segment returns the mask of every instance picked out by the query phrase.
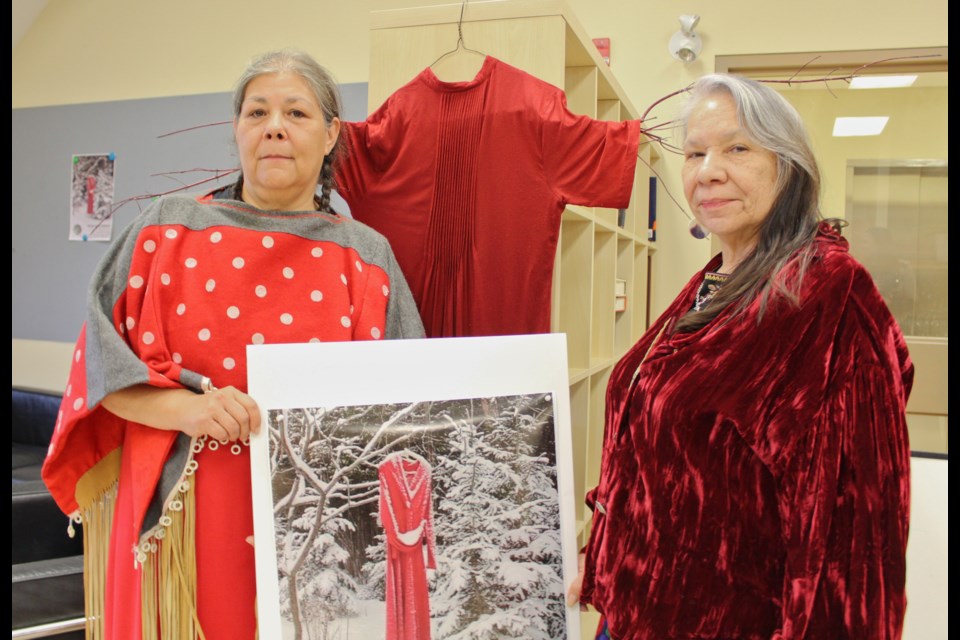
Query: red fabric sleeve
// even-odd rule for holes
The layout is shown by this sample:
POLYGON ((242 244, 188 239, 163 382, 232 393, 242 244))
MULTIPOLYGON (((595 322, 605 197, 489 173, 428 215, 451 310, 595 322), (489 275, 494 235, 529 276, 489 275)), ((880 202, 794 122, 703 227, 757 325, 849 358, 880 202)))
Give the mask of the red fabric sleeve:
POLYGON ((774 639, 845 637, 883 640, 900 638, 905 608, 905 560, 909 515, 909 449, 905 419, 887 369, 874 365, 854 367, 852 380, 829 399, 815 425, 780 458, 789 461, 782 479, 781 510, 787 553, 783 593, 783 626, 774 639))
POLYGON ((544 120, 542 144, 545 178, 554 190, 559 200, 567 204, 616 208, 628 207, 634 181, 640 135, 640 120, 630 120, 619 122, 603 121, 573 114, 567 107, 565 98, 562 93, 556 99, 545 103, 543 116, 544 120))
POLYGON ((151 216, 146 212, 125 230, 93 276, 86 321, 78 341, 55 432, 43 467, 42 476, 58 505, 68 514, 77 509, 76 490, 78 480, 109 453, 124 443, 132 448, 137 482, 135 501, 138 522, 146 511, 167 453, 176 436, 174 432, 155 431, 146 439, 130 439, 126 422, 105 410, 99 402, 109 393, 137 384, 149 384, 163 388, 181 388, 177 378, 181 370, 167 351, 148 286, 157 267, 158 228, 145 224, 151 216))
POLYGON ((399 147, 403 145, 405 139, 403 134, 406 124, 396 119, 402 117, 403 110, 399 111, 400 115, 393 116, 397 110, 393 108, 394 101, 398 99, 395 94, 364 121, 342 123, 341 135, 346 139, 346 160, 340 163, 336 177, 338 190, 352 207, 363 208, 363 202, 367 194, 399 156, 399 147))
POLYGON ((379 470, 379 509, 380 523, 383 529, 388 544, 392 544, 396 540, 397 524, 393 516, 391 508, 389 495, 390 489, 387 476, 388 472, 385 466, 381 466, 379 470))

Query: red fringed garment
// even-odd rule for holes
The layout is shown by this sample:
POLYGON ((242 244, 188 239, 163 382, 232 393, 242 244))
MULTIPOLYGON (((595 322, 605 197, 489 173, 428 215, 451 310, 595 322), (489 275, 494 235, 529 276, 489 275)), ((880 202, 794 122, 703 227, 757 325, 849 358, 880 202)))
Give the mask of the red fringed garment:
MULTIPOLYGON (((108 393, 140 383, 165 388, 200 388, 201 376, 209 377, 215 385, 246 389, 246 348, 247 344, 422 337, 422 328, 412 297, 383 236, 352 220, 316 212, 265 212, 235 200, 171 196, 152 203, 118 238, 92 278, 87 319, 79 340, 55 432, 43 470, 44 480, 64 513, 89 511, 119 480, 110 539, 104 610, 105 639, 130 640, 140 637, 143 593, 142 566, 170 541, 170 513, 188 510, 183 494, 190 485, 195 493, 196 598, 199 621, 207 640, 253 638, 255 631, 255 580, 253 547, 244 540, 253 532, 249 450, 245 445, 192 439, 180 432, 159 430, 119 419, 99 404, 108 393)), ((160 598, 160 614, 179 621, 192 616, 192 611, 169 610, 173 602, 160 598)), ((96 523, 84 521, 85 535, 90 536, 96 523)), ((104 560, 87 555, 88 564, 104 560)))
POLYGON ((571 114, 561 89, 489 56, 474 79, 464 82, 441 82, 429 67, 393 94, 364 122, 346 122, 343 131, 350 149, 337 176, 338 190, 349 203, 352 215, 386 235, 417 302, 428 337, 544 333, 549 331, 551 282, 562 211, 567 204, 616 208, 628 206, 634 180, 640 129, 640 121, 608 122, 571 114))
MULTIPOLYGON (((582 596, 605 615, 616 640, 663 640, 669 638, 863 640, 900 638, 905 610, 905 560, 909 511, 909 450, 905 411, 914 371, 901 332, 867 273, 848 253, 846 241, 823 225, 816 241, 817 255, 803 281, 799 308, 781 299, 772 303, 759 323, 756 300, 743 316, 729 321, 731 308, 695 333, 669 335, 669 328, 643 359, 660 330, 689 309, 704 275, 699 273, 612 372, 607 393, 606 422, 600 483, 587 497, 594 512, 582 596)), ((705 269, 719 267, 719 255, 705 269)))

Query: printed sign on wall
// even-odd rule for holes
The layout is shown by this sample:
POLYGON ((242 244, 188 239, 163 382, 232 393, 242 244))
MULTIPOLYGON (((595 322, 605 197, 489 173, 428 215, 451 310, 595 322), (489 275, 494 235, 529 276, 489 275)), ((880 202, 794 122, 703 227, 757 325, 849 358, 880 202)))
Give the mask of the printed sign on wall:
POLYGON ((110 241, 112 232, 112 217, 114 200, 115 158, 114 153, 91 155, 73 155, 72 163, 69 241, 110 241))

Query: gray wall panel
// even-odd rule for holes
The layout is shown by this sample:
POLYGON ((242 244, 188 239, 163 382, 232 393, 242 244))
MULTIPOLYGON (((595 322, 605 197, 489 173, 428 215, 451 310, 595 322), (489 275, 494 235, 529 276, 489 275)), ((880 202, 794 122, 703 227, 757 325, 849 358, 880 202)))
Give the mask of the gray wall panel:
MULTIPOLYGON (((12 338, 74 342, 85 318, 86 290, 90 276, 111 243, 68 241, 71 163, 74 154, 116 153, 114 202, 131 197, 162 192, 203 179, 211 174, 194 173, 177 176, 182 183, 157 173, 195 169, 228 169, 238 166, 230 124, 202 128, 162 138, 157 136, 181 129, 231 119, 230 93, 199 95, 12 110, 12 234, 12 338)), ((363 120, 367 113, 367 83, 342 84, 345 120, 363 120)), ((133 220, 139 210, 137 203, 128 203, 114 213, 113 239, 133 220)), ((232 180, 233 176, 192 188, 190 192, 205 191, 232 180)))

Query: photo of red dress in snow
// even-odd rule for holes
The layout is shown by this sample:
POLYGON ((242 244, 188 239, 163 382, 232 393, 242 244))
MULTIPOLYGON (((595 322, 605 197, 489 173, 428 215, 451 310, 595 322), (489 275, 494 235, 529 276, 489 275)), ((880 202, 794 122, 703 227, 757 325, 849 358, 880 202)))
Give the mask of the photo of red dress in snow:
POLYGON ((413 452, 397 452, 386 457, 379 467, 380 491, 380 518, 387 540, 386 563, 386 640, 431 640, 430 625, 429 599, 426 568, 435 569, 431 475, 431 468, 428 462, 413 452), (426 562, 423 556, 426 547, 426 562))
POLYGON ((256 345, 249 348, 250 387, 264 413, 264 429, 250 442, 257 563, 257 600, 260 637, 272 640, 507 640, 572 640, 579 637, 579 609, 565 605, 565 585, 576 576, 576 544, 565 337, 559 334, 391 341, 256 345))

